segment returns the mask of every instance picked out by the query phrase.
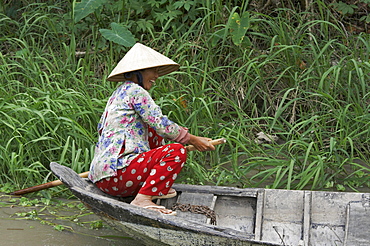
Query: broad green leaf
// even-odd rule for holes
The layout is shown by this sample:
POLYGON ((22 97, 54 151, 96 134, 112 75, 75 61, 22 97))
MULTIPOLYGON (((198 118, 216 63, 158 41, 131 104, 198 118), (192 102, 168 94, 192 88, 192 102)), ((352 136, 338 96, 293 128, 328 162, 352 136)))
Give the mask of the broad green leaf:
POLYGON ((115 43, 122 45, 126 47, 131 47, 136 43, 135 38, 131 32, 124 26, 120 24, 113 22, 111 25, 112 30, 108 29, 101 29, 99 30, 103 37, 115 43))
POLYGON ((234 13, 231 18, 230 22, 230 26, 232 39, 235 45, 239 45, 241 44, 248 29, 250 24, 249 17, 249 12, 244 12, 241 18, 238 13, 234 13))
POLYGON ((98 8, 103 5, 106 1, 107 0, 83 0, 80 2, 76 3, 75 7, 74 8, 74 19, 75 23, 76 23, 88 15, 92 13, 98 8))

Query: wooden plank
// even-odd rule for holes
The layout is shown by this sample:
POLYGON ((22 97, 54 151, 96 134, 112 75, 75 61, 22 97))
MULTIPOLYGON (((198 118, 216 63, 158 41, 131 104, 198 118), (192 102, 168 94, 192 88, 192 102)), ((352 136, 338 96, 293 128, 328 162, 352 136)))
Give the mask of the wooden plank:
POLYGON ((319 245, 323 242, 331 242, 325 245, 343 245, 345 236, 345 232, 347 217, 347 207, 349 202, 354 201, 361 199, 358 193, 325 192, 321 192, 317 191, 317 192, 312 193, 312 200, 313 201, 311 208, 311 218, 310 241, 310 245, 319 245))
POLYGON ((196 193, 211 193, 215 195, 225 195, 240 196, 255 197, 257 196, 257 192, 265 189, 257 188, 249 188, 245 189, 233 187, 212 186, 204 185, 200 186, 184 184, 179 184, 175 183, 172 187, 178 191, 182 191, 196 193))
POLYGON ((255 231, 255 240, 256 240, 260 241, 262 237, 262 226, 263 210, 264 204, 265 192, 266 191, 263 190, 259 191, 257 196, 256 211, 255 231))
POLYGON ((369 245, 370 223, 370 207, 369 202, 351 202, 348 204, 347 215, 346 232, 345 241, 344 245, 353 246, 351 245, 361 246, 365 246, 369 245))
POLYGON ((304 202, 304 191, 282 190, 265 190, 265 195, 263 211, 262 234, 262 241, 267 242, 278 243, 285 245, 299 245, 302 241, 304 202))
POLYGON ((307 246, 311 245, 309 243, 310 238, 309 237, 310 233, 311 213, 311 206, 312 202, 311 197, 312 199, 311 192, 309 191, 305 191, 304 196, 304 209, 303 228, 303 241, 301 245, 307 246))
POLYGON ((244 232, 249 235, 254 234, 255 223, 256 213, 256 207, 257 199, 253 197, 222 196, 218 196, 214 210, 217 216, 217 225, 239 231, 244 232))
POLYGON ((216 226, 205 224, 208 220, 204 214, 200 219, 196 218, 197 214, 186 212, 178 216, 169 216, 122 202, 101 192, 92 184, 82 179, 69 168, 50 165, 53 172, 70 188, 73 193, 95 212, 119 222, 126 223, 143 226, 145 232, 150 230, 146 228, 153 228, 155 240, 172 243, 178 246, 178 241, 171 236, 175 234, 181 236, 187 234, 184 245, 200 235, 204 240, 196 245, 220 245, 215 241, 209 241, 210 235, 216 239, 219 238, 229 246, 229 239, 237 245, 241 242, 250 245, 259 244, 262 240, 264 244, 295 245, 300 246, 307 245, 369 245, 370 237, 370 193, 330 192, 251 189, 243 189, 228 187, 198 186, 183 185, 173 186, 178 191, 179 197, 159 201, 169 203, 180 202, 184 204, 204 205, 219 211, 221 224, 216 226), (248 229, 253 226, 253 219, 255 219, 254 228, 255 235, 248 229), (163 241, 163 237, 170 237, 169 241, 163 241), (242 222, 248 224, 244 229, 242 222), (169 235, 164 234, 168 229, 169 235), (236 227, 232 221, 236 221, 236 227))

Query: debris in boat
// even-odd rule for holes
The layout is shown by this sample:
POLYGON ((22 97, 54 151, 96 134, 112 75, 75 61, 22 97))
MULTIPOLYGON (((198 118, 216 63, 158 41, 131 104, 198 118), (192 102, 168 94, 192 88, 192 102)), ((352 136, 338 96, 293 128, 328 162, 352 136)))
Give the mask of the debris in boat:
POLYGON ((202 214, 206 215, 207 218, 210 218, 211 221, 209 222, 213 225, 216 225, 216 215, 214 211, 207 206, 201 205, 196 205, 186 204, 176 203, 172 206, 171 210, 175 210, 174 211, 178 209, 183 212, 189 211, 193 213, 202 214))
POLYGON ((257 136, 257 138, 255 140, 256 143, 258 144, 267 143, 265 142, 270 143, 276 142, 280 139, 275 135, 273 135, 265 134, 264 132, 260 132, 256 134, 257 136))

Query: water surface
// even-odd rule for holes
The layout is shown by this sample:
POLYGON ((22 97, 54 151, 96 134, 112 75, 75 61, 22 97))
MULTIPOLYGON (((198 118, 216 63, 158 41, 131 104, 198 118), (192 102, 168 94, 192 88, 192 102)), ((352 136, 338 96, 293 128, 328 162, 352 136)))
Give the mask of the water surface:
MULTIPOLYGON (((51 246, 68 246, 72 245, 91 246, 113 245, 142 246, 144 244, 122 233, 112 229, 105 225, 101 228, 97 229, 90 229, 89 223, 85 224, 83 222, 92 221, 100 221, 100 218, 94 214, 89 214, 89 210, 81 212, 79 209, 68 209, 69 216, 66 211, 62 211, 58 216, 49 213, 54 211, 52 207, 45 209, 45 206, 33 206, 25 207, 17 205, 17 203, 11 201, 11 197, 0 192, 0 246, 40 246, 44 245, 51 246), (88 214, 80 217, 78 221, 81 225, 69 219, 70 213, 81 214, 88 214), (61 231, 54 229, 54 225, 62 225, 65 229, 61 231), (35 218, 32 220, 32 213, 35 213, 35 218)), ((79 202, 77 199, 75 202, 79 202)))

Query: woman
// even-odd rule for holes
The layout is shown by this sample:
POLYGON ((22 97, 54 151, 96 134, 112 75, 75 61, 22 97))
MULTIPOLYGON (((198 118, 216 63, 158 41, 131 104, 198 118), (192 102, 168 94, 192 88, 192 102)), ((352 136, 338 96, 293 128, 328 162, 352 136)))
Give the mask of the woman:
POLYGON ((98 125, 99 137, 93 160, 90 167, 89 179, 97 185, 102 191, 111 195, 120 197, 135 196, 131 204, 160 212, 164 214, 176 214, 171 210, 167 209, 152 202, 153 198, 168 198, 176 195, 176 191, 171 186, 184 165, 187 155, 184 144, 190 144, 200 151, 208 151, 216 149, 209 142, 209 138, 195 136, 189 133, 187 128, 182 127, 171 121, 164 115, 148 93, 158 77, 173 72, 179 68, 179 64, 148 47, 137 42, 127 53, 108 77, 110 81, 123 82, 108 100, 105 110, 98 125), (164 138, 177 143, 163 145, 164 138))

